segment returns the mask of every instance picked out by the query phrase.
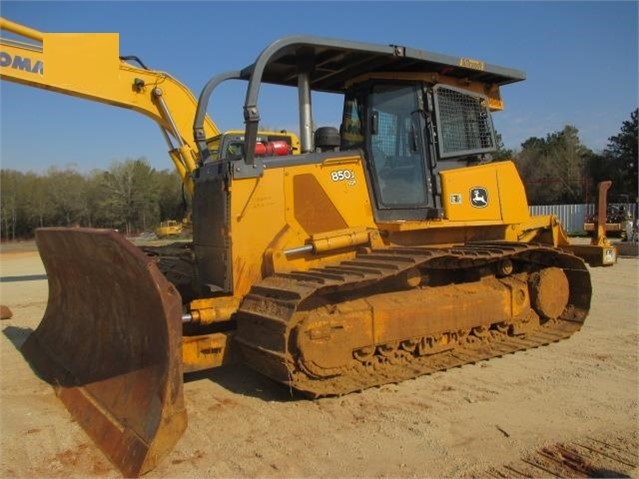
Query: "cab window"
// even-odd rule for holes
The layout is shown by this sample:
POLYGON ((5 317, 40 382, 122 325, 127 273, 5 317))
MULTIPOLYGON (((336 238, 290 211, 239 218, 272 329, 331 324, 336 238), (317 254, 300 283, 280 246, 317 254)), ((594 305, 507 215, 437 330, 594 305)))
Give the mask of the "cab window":
POLYGON ((421 206, 427 201, 427 196, 421 137, 419 123, 420 117, 419 113, 420 109, 418 91, 415 85, 382 85, 375 85, 369 99, 370 143, 372 170, 377 188, 379 206, 383 208, 421 206))

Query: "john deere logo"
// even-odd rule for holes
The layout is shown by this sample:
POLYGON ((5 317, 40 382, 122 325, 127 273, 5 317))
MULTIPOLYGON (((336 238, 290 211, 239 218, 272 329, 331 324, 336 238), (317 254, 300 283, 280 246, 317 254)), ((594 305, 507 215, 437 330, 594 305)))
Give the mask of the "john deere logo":
POLYGON ((475 187, 470 190, 470 199, 472 207, 480 208, 485 208, 488 204, 488 194, 486 189, 482 187, 475 187))

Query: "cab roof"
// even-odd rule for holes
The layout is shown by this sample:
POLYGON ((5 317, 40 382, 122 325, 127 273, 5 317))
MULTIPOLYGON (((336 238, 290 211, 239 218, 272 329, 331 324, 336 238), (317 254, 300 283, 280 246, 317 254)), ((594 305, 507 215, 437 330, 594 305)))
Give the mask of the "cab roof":
POLYGON ((525 73, 519 70, 497 66, 473 59, 446 55, 397 45, 383 45, 308 36, 293 36, 277 40, 263 50, 255 62, 241 71, 241 77, 252 82, 296 86, 299 71, 309 72, 311 90, 330 92, 343 92, 351 79, 373 72, 382 73, 404 72, 425 73, 437 73, 451 77, 500 86, 525 79, 525 73))

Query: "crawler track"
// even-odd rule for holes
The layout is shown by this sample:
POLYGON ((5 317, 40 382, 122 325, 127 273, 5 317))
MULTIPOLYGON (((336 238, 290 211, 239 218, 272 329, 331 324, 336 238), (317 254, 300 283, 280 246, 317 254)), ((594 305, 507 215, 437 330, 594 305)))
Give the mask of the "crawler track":
POLYGON ((275 274, 254 286, 243 302, 238 313, 238 340, 246 362, 261 373, 311 396, 339 395, 386 383, 397 382, 438 371, 552 343, 569 337, 580 328, 588 312, 591 294, 589 274, 583 262, 572 254, 544 246, 514 243, 484 243, 446 249, 404 248, 362 252, 353 260, 308 271, 275 274), (548 313, 555 307, 554 289, 562 290, 561 282, 566 282, 565 298, 556 314, 548 313), (539 276, 545 293, 534 292, 539 276))

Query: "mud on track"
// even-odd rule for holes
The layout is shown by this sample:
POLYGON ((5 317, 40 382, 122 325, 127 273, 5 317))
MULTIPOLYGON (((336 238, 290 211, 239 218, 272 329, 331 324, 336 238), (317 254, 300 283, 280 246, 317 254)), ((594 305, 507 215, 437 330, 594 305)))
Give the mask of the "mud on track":
MULTIPOLYGON (((638 384, 638 259, 622 257, 614 268, 590 269, 594 291, 591 312, 583 328, 569 340, 492 360, 336 398, 312 401, 290 396, 288 390, 239 365, 187 376, 184 388, 190 426, 175 449, 159 467, 144 477, 473 477, 594 477, 639 477, 637 466, 638 384)), ((35 376, 17 349, 37 325, 46 307, 47 287, 42 266, 36 253, 14 254, 0 252, 0 278, 31 277, 27 280, 0 281, 0 303, 10 305, 14 318, 0 322, 0 477, 120 477, 67 413, 50 388, 35 376)))

